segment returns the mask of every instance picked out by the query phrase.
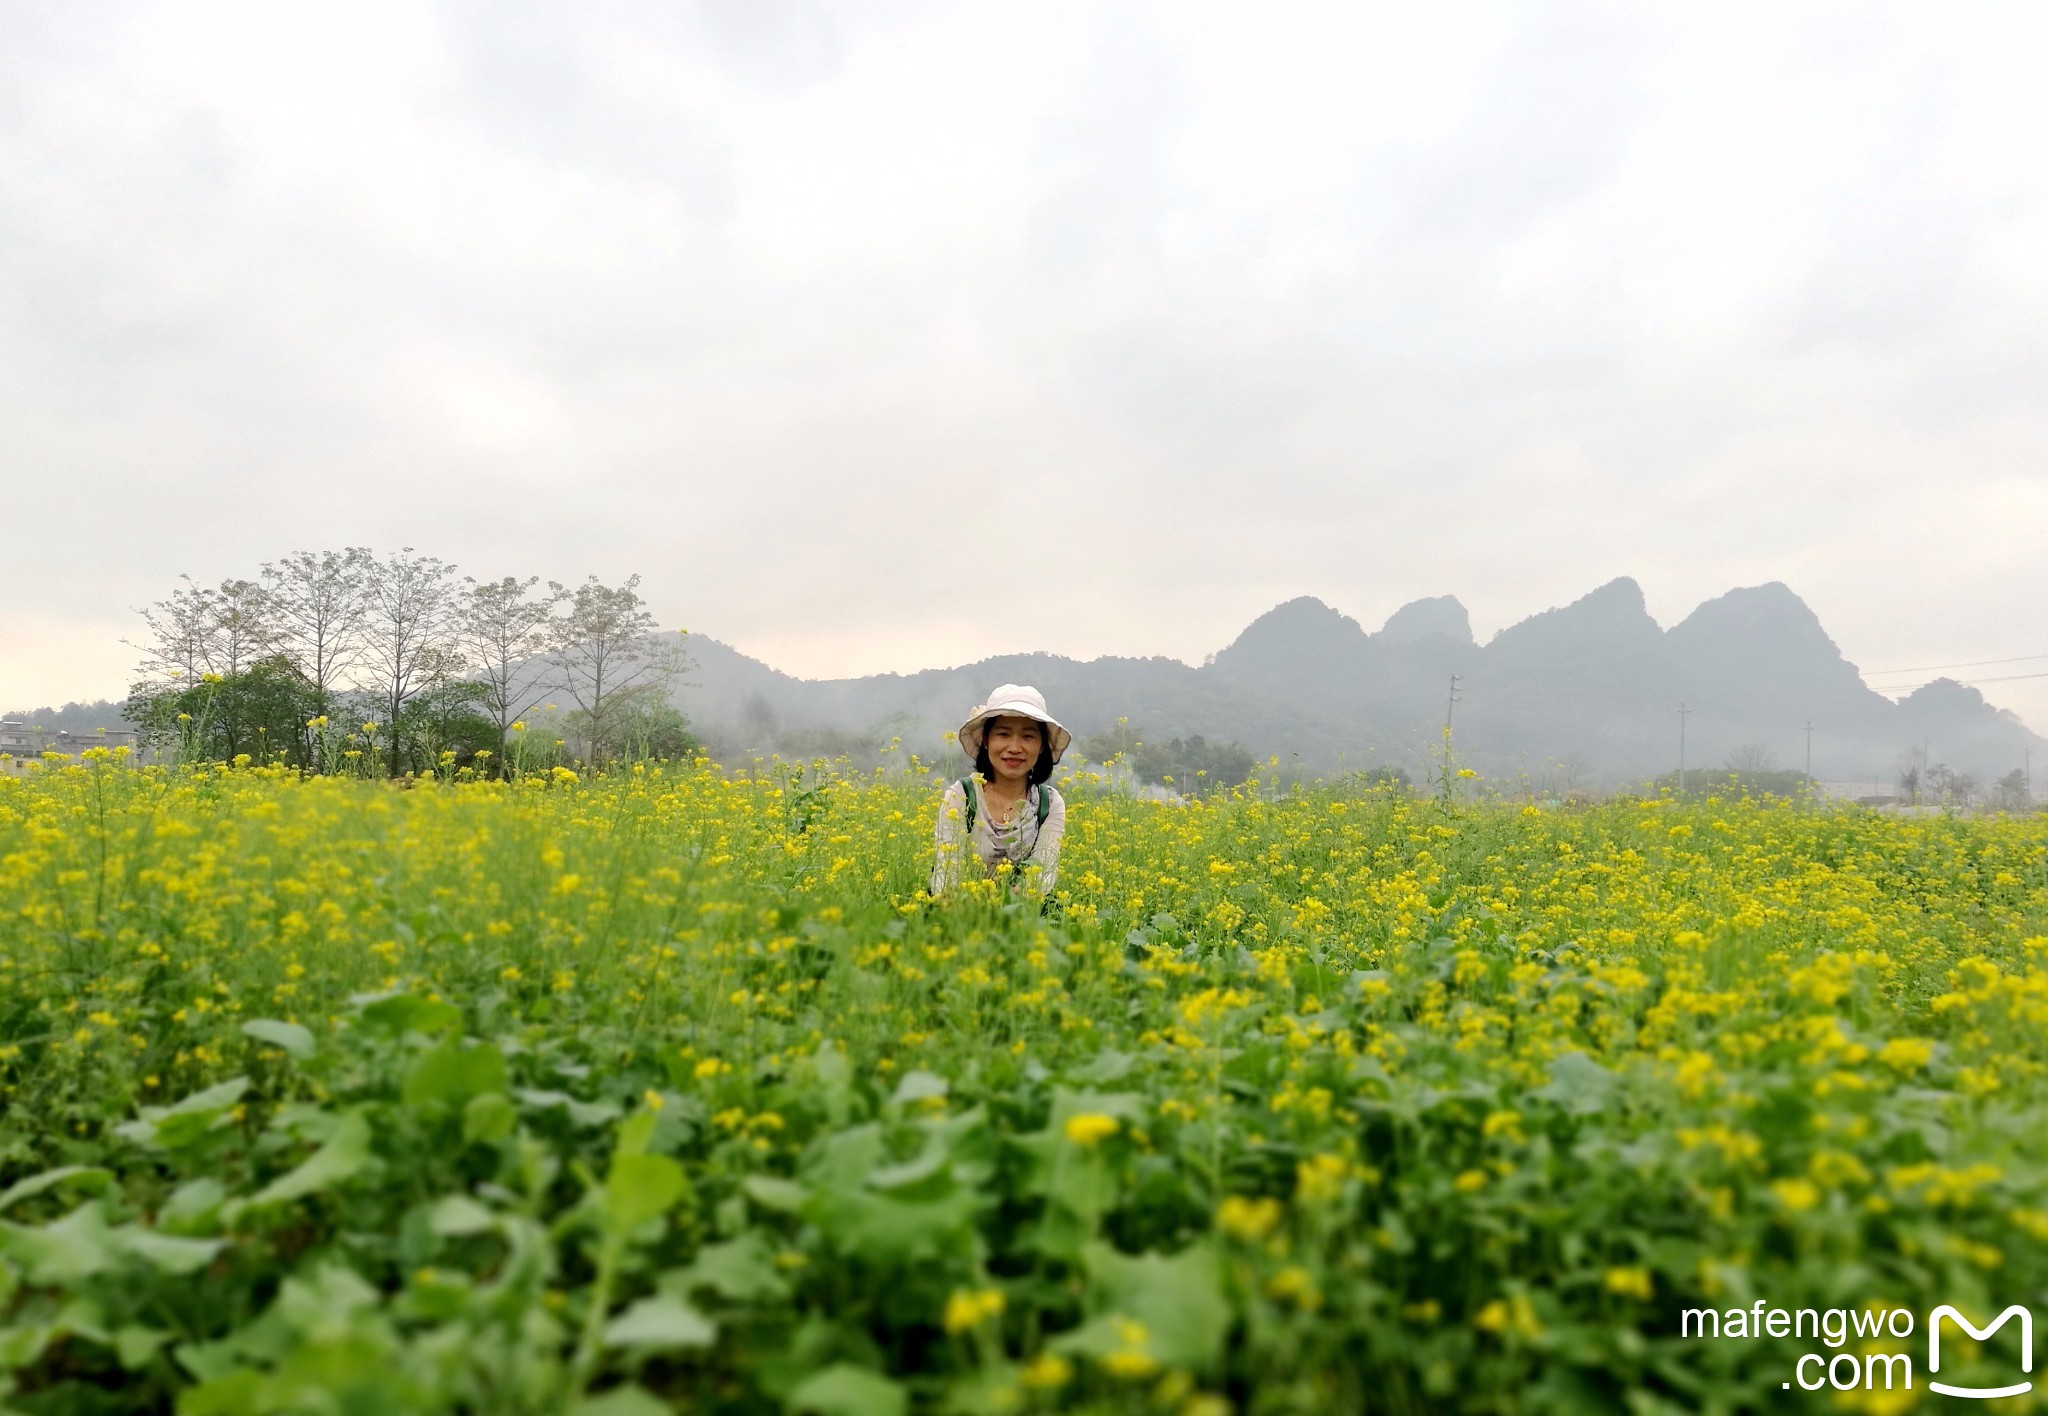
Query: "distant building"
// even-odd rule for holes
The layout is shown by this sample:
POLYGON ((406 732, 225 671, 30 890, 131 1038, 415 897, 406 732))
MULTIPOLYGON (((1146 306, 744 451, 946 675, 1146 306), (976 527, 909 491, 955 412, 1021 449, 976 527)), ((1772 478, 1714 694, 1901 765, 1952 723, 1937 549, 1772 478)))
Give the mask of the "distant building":
POLYGON ((137 733, 131 729, 101 729, 89 732, 50 730, 16 720, 0 721, 0 774, 19 776, 31 770, 31 764, 39 764, 45 752, 57 752, 74 759, 87 749, 98 747, 130 749, 127 761, 134 762, 138 752, 137 733))
POLYGON ((1866 778, 1846 781, 1817 781, 1814 786, 1820 794, 1830 799, 1855 802, 1869 806, 1882 806, 1896 804, 1900 799, 1893 784, 1866 778))

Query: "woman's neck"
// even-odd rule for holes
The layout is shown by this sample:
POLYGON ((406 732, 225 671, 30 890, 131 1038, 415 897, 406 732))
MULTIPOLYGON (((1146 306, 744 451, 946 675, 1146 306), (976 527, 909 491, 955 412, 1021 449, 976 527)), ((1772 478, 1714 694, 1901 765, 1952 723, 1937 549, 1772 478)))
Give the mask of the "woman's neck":
POLYGON ((1006 801, 1021 800, 1028 791, 1029 784, 1028 777, 1021 777, 1008 782, 1000 776, 984 779, 984 793, 1006 801))

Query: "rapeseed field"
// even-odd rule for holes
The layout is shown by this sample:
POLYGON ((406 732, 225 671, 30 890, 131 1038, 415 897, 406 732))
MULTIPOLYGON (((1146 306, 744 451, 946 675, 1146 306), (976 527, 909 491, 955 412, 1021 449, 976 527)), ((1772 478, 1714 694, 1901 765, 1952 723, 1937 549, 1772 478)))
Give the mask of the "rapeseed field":
MULTIPOLYGON (((0 1409, 25 1412, 986 1413, 1654 1412, 1908 1408, 1926 1388, 1801 1391, 1820 1359, 1925 1350, 1919 1333, 1684 1335, 1680 1313, 1780 1308, 1863 1315, 1954 1304, 1980 1319, 2048 1288, 2048 825, 2040 819, 1909 819, 1784 803, 1627 801, 1580 809, 1423 801, 1333 783, 1152 804, 1076 781, 1054 904, 992 884, 940 905, 924 898, 937 777, 691 764, 394 786, 245 767, 170 771, 88 760, 0 785, 0 1409)), ((1941 1379, 1992 1383, 2008 1353, 1954 1347, 1941 1379)))

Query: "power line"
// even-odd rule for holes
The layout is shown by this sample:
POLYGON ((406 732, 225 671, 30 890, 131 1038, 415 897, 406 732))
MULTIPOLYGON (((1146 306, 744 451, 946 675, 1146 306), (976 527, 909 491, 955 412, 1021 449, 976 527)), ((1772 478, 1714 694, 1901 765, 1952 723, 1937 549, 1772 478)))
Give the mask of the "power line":
MULTIPOLYGON (((1985 677, 1971 680, 1951 680, 1969 687, 1989 683, 1997 683, 2040 678, 2048 678, 2048 670, 2021 674, 1985 677)), ((1875 690, 1883 692, 1896 691, 1904 685, 1894 685, 1887 688, 1875 690)), ((1913 687, 1925 687, 1928 683, 1937 682, 1941 680, 1928 680, 1913 687)))
POLYGON ((1970 661, 1939 665, 1910 667, 1887 670, 1869 670, 1873 676, 1927 672, 1951 668, 1974 667, 2048 659, 2048 654, 2035 654, 1979 661, 1970 661))

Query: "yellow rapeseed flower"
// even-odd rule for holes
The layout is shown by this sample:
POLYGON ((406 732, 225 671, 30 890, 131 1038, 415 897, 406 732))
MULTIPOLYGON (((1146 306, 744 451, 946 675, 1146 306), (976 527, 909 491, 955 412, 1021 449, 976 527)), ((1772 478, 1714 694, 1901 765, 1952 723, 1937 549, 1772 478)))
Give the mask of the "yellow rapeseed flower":
POLYGON ((957 1334, 975 1327, 1001 1314, 1005 1306, 1005 1296, 998 1288, 985 1288, 977 1290, 956 1289, 950 1295, 945 1306, 943 1325, 948 1333, 957 1334))
POLYGON ((1316 1154, 1298 1163, 1296 1169, 1296 1199, 1304 1204, 1315 1205, 1331 1203, 1341 1197, 1344 1183, 1352 1168, 1342 1157, 1329 1154, 1316 1154))
POLYGON ((1090 1147, 1115 1134, 1120 1128, 1120 1122, 1113 1117, 1098 1113, 1081 1113, 1071 1117, 1065 1122, 1064 1135, 1069 1141, 1079 1146, 1090 1147))
POLYGON ((1064 1357, 1051 1353, 1042 1353, 1025 1363, 1018 1378, 1026 1388, 1037 1391, 1054 1390, 1068 1383, 1073 1377, 1073 1365, 1064 1357))
POLYGON ((1820 1201, 1822 1196, 1819 1187, 1811 1180, 1801 1177, 1787 1177, 1771 1182, 1770 1189, 1777 1202, 1789 1212, 1798 1213, 1814 1208, 1820 1201))
POLYGON ((1268 1197, 1254 1198, 1228 1196, 1219 1204, 1216 1214, 1217 1225, 1233 1238, 1246 1243, 1254 1243, 1267 1237, 1278 1225, 1282 1216, 1282 1207, 1278 1201, 1268 1197))
POLYGON ((1604 1275, 1604 1286, 1607 1291, 1642 1301, 1649 1301, 1653 1295, 1653 1280, 1648 1270, 1638 1266, 1618 1266, 1607 1269, 1604 1275))

